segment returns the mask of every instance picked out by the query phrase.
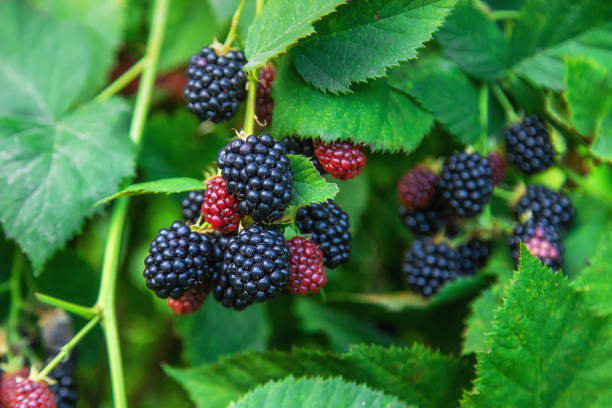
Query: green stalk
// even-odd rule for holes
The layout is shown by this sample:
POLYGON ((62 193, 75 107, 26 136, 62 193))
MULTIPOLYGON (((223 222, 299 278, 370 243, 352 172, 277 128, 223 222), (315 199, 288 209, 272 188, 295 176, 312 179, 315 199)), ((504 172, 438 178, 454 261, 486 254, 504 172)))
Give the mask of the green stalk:
POLYGON ((511 103, 508 99, 504 92, 501 88, 496 82, 491 83, 491 88, 498 101, 504 110, 505 111, 506 119, 509 124, 516 122, 520 120, 519 116, 516 113, 511 103))
POLYGON ((137 77, 139 76, 145 67, 148 61, 147 55, 142 58, 126 71, 122 75, 117 78, 95 97, 95 101, 103 101, 108 99, 120 91, 137 77))
POLYGON ((262 10, 264 5, 264 1, 262 0, 256 0, 256 10, 255 12, 257 16, 261 11, 262 10))
POLYGON ((485 83, 480 86, 479 92, 479 97, 478 101, 479 109, 479 114, 480 134, 478 144, 478 150, 481 155, 486 156, 488 152, 488 114, 489 94, 488 85, 485 83))
POLYGON ((243 129, 246 135, 252 135, 254 131, 255 113, 256 90, 257 88, 257 69, 248 72, 249 84, 246 105, 244 122, 243 129))
POLYGON ((9 336, 18 336, 19 313, 22 305, 21 284, 21 272, 25 264, 25 259, 20 250, 16 248, 13 259, 10 278, 10 289, 11 299, 9 309, 8 322, 9 336))
POLYGON ((245 0, 241 0, 237 9, 232 17, 231 26, 223 46, 223 52, 226 53, 230 48, 232 44, 236 37, 237 28, 238 24, 245 2, 245 0))
POLYGON ((517 10, 498 10, 496 11, 492 11, 489 13, 489 17, 493 20, 495 21, 505 19, 519 19, 521 16, 521 12, 517 10))
POLYGON ((38 300, 43 303, 47 304, 51 306, 60 308, 67 311, 82 317, 86 319, 90 319, 99 314, 99 310, 91 307, 87 307, 70 302, 40 293, 36 293, 35 295, 38 300))

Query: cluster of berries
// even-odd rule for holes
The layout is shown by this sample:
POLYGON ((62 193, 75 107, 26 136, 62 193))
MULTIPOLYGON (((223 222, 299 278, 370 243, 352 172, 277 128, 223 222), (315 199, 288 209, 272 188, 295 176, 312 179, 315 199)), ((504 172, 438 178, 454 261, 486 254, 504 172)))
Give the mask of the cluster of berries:
POLYGON ((145 263, 144 275, 148 285, 160 298, 168 298, 168 304, 177 315, 197 312, 211 290, 215 299, 227 307, 241 310, 254 303, 271 299, 285 290, 298 294, 317 293, 328 282, 323 270, 324 265, 333 268, 347 261, 351 250, 348 215, 331 200, 298 209, 295 218, 295 224, 302 234, 311 234, 311 240, 298 236, 286 241, 275 223, 283 217, 292 197, 293 175, 287 154, 286 141, 276 141, 267 133, 234 139, 218 152, 217 165, 221 175, 208 179, 205 190, 191 192, 182 202, 185 221, 176 221, 169 227, 161 230, 151 244, 145 263), (238 230, 244 220, 249 227, 238 230))

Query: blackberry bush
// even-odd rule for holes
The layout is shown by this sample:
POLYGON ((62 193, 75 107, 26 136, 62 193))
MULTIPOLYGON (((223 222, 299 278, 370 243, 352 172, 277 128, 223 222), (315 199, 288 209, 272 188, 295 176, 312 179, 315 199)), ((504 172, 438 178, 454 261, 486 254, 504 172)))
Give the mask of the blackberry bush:
POLYGON ((519 168, 523 173, 530 174, 534 174, 545 170, 552 166, 554 162, 554 151, 548 131, 537 115, 525 117, 520 124, 515 124, 505 131, 505 138, 508 161, 519 168))
POLYGON ((410 289, 425 296, 430 296, 438 292, 441 286, 449 281, 455 280, 462 272, 459 253, 454 249, 443 243, 439 244, 434 244, 432 240, 428 238, 415 240, 410 249, 405 253, 403 267, 403 271, 406 282, 410 289))

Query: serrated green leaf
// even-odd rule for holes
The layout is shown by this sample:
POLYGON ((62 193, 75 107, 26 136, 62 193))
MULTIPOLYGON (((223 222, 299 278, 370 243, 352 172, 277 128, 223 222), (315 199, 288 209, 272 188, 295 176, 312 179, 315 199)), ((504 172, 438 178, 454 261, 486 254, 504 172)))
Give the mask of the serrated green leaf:
POLYGON ((258 14, 249 28, 245 51, 248 62, 243 69, 248 70, 262 66, 270 59, 284 52, 292 44, 301 38, 308 36, 314 32, 313 22, 330 13, 340 4, 347 0, 311 0, 303 1, 298 4, 281 0, 268 0, 260 14, 258 14))
POLYGON ((584 268, 579 277, 574 283, 575 286, 580 288, 587 293, 587 298, 595 309, 605 313, 612 313, 612 269, 610 266, 610 259, 612 259, 612 230, 608 229, 603 235, 598 244, 594 255, 590 257, 588 266, 584 268))
POLYGON ((510 51, 508 42, 499 28, 481 10, 474 7, 472 2, 464 2, 459 4, 435 36, 442 46, 443 52, 463 68, 466 72, 475 77, 488 80, 502 77, 510 66, 510 51))
POLYGON ((369 144, 373 150, 395 151, 402 150, 409 152, 418 146, 422 139, 433 125, 433 117, 421 109, 406 95, 390 87, 385 79, 380 79, 364 85, 356 85, 354 93, 338 96, 322 94, 304 82, 291 65, 285 64, 278 68, 273 95, 275 99, 274 118, 272 132, 278 136, 297 134, 301 137, 320 138, 325 141, 342 140, 350 140, 356 143, 369 144))
POLYGON ((604 119, 612 108, 612 78, 608 70, 591 58, 579 57, 573 57, 566 60, 565 81, 566 95, 571 115, 571 119, 576 130, 586 136, 597 134, 604 119))
POLYGON ((291 54, 297 70, 305 80, 319 90, 335 93, 350 91, 351 82, 363 82, 369 79, 384 76, 388 67, 395 66, 401 61, 416 58, 418 48, 431 38, 432 34, 441 24, 457 0, 399 0, 390 2, 386 0, 354 0, 338 8, 336 12, 316 24, 316 34, 301 42, 291 49, 291 54))
POLYGON ((279 382, 271 382, 257 388, 246 395, 239 401, 228 406, 232 408, 288 407, 319 408, 353 408, 369 406, 392 408, 401 408, 408 406, 394 397, 388 396, 378 391, 374 391, 365 386, 347 382, 339 378, 324 379, 320 378, 304 378, 297 380, 290 376, 279 382))
POLYGON ((337 185, 333 183, 328 183, 320 175, 309 158, 303 156, 288 154, 293 175, 293 184, 291 205, 302 206, 314 203, 324 202, 335 197, 339 190, 337 185))
POLYGON ((148 194, 171 194, 184 192, 201 190, 205 189, 205 185, 201 180, 184 177, 179 177, 177 178, 170 178, 158 180, 150 182, 137 183, 133 184, 114 194, 96 202, 94 205, 99 205, 116 199, 120 197, 129 196, 148 194))
POLYGON ((341 376, 349 381, 357 381, 394 396, 407 403, 430 407, 446 407, 455 405, 463 387, 468 385, 471 372, 466 361, 432 351, 420 345, 416 344, 410 348, 383 347, 362 345, 353 346, 347 354, 336 354, 314 350, 294 349, 291 353, 278 351, 268 351, 264 353, 246 353, 233 355, 222 359, 217 363, 184 369, 164 366, 166 373, 182 385, 199 408, 217 408, 226 407, 229 401, 235 400, 258 385, 273 380, 279 380, 291 374, 296 377, 313 376, 341 376))
POLYGON ((462 406, 479 407, 503 406, 514 407, 520 406, 539 407, 608 406, 612 399, 612 345, 609 341, 612 330, 610 318, 597 316, 585 299, 585 294, 575 290, 561 273, 556 273, 545 267, 522 246, 519 269, 504 301, 504 305, 496 314, 493 334, 489 337, 491 351, 478 353, 477 377, 474 389, 463 402, 462 406))

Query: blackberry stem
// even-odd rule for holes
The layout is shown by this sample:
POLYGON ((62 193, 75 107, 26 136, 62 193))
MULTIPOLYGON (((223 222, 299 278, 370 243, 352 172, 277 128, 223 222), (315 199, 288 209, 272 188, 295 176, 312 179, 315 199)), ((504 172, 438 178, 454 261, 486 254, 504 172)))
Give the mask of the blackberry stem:
POLYGON ((504 110, 508 124, 511 124, 520 120, 520 117, 518 116, 511 103, 498 83, 494 82, 491 84, 491 88, 498 101, 504 110))
POLYGON ((493 195, 499 198, 503 199, 507 201, 510 201, 514 199, 515 193, 511 191, 505 190, 498 187, 495 187, 493 191, 493 195))
POLYGON ((257 69, 248 72, 249 80, 249 87, 247 97, 243 130, 246 135, 252 135, 254 131, 255 113, 255 107, 257 84, 257 69))
POLYGON ((227 53, 236 37, 236 33, 238 24, 245 2, 245 0, 241 0, 232 18, 231 25, 229 32, 223 45, 223 54, 227 53))
POLYGON ((494 21, 505 19, 517 19, 521 17, 521 12, 517 10, 497 10, 495 11, 491 11, 489 14, 490 19, 494 21))
POLYGON ((9 282, 11 298, 9 309, 8 323, 9 335, 13 336, 14 335, 18 336, 18 332, 19 314, 22 302, 21 285, 21 274, 22 270, 25 265, 25 259, 20 250, 16 248, 15 251, 11 268, 10 283, 9 282))
POLYGON ((131 67, 117 78, 96 96, 93 100, 100 101, 104 101, 108 99, 120 91, 142 73, 148 62, 147 56, 144 56, 131 67))
POLYGON ((90 319, 99 314, 99 310, 95 308, 83 306, 70 302, 40 293, 36 293, 35 295, 37 299, 41 302, 49 305, 55 307, 57 307, 82 317, 86 319, 90 319))
POLYGON ((479 97, 478 102, 479 108, 479 112, 480 134, 478 144, 478 149, 477 149, 482 156, 486 156, 488 152, 488 115, 489 93, 488 85, 484 82, 479 89, 479 97))

